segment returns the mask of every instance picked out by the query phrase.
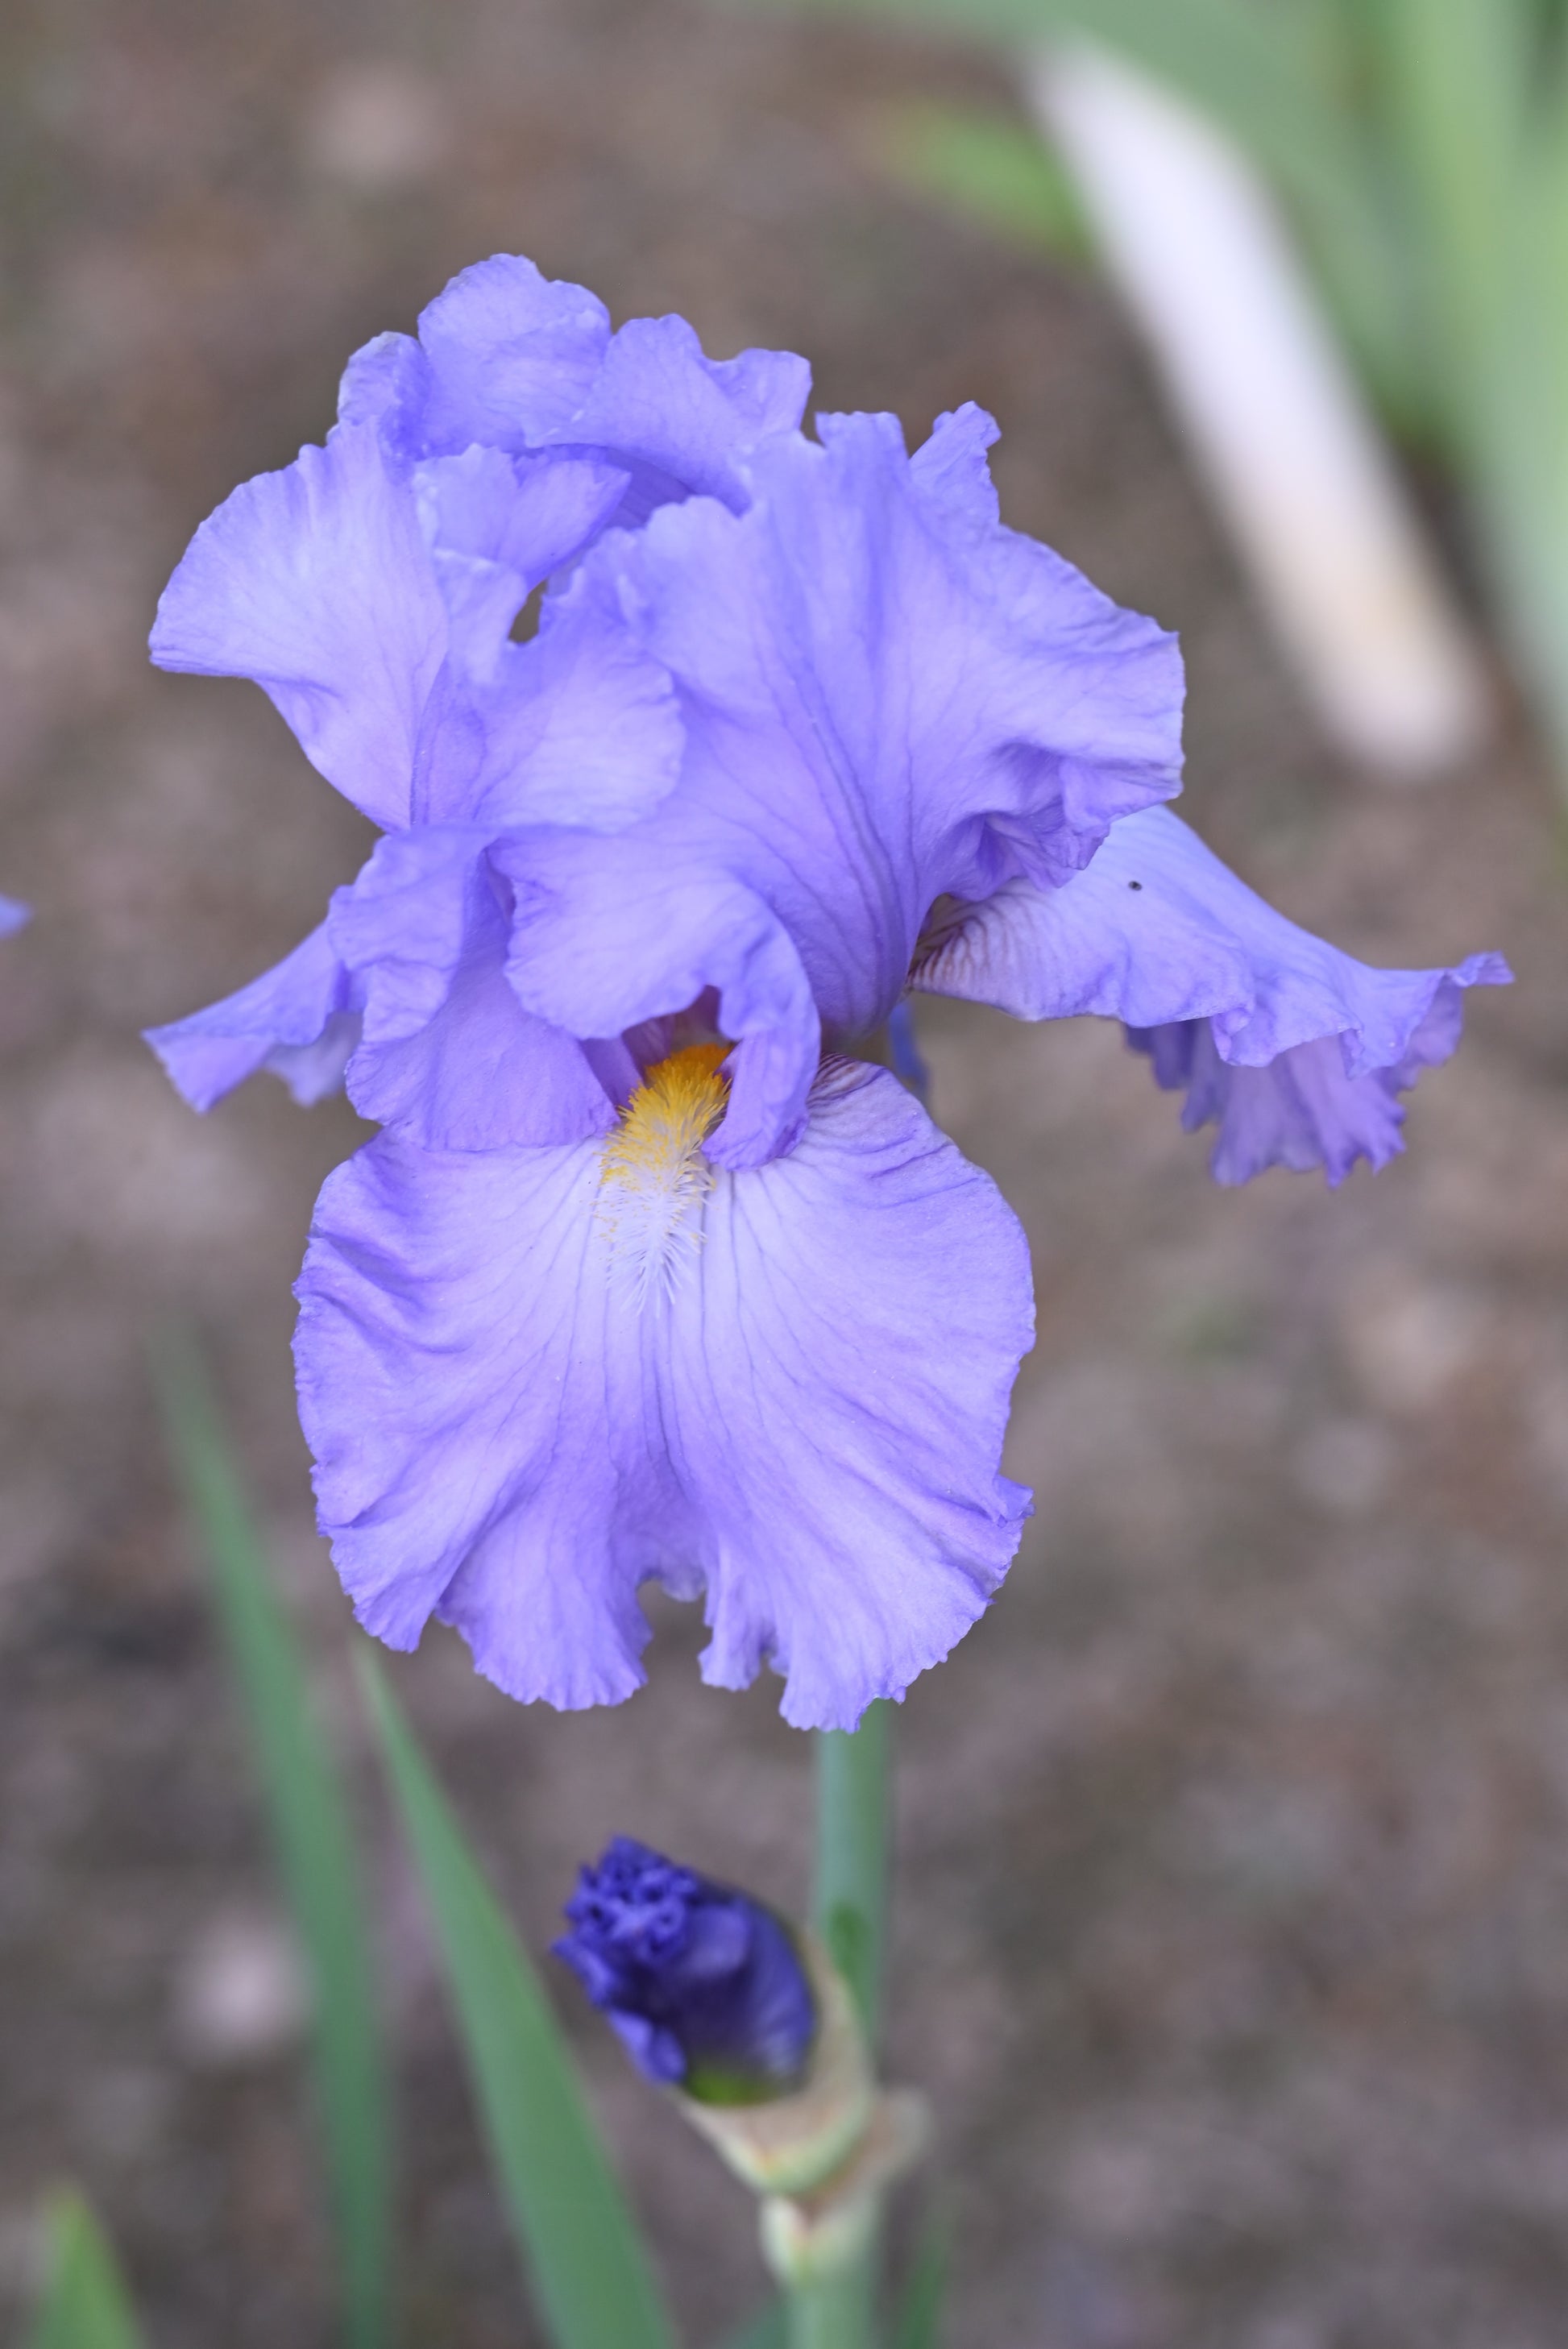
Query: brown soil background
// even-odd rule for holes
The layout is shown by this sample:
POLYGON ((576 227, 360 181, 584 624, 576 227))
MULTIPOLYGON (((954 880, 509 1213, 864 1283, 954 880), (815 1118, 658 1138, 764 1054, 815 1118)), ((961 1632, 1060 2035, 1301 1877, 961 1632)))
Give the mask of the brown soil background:
MULTIPOLYGON (((1094 284, 1005 253, 890 193, 861 160, 868 109, 886 95, 987 86, 982 68, 936 48, 716 16, 661 0, 459 0, 211 9, 187 0, 17 0, 0 23, 0 160, 9 245, 0 420, 1 885, 38 909, 0 973, 1 1602, 0 2315, 17 2319, 35 2267, 39 2196, 62 2173, 86 2184, 124 2250, 155 2349, 315 2349, 331 2338, 328 2281, 296 2048, 284 2023, 248 2057, 191 2020, 214 1946, 266 1942, 273 1896, 247 1764, 197 1564, 171 1497, 147 1388, 146 1340, 170 1312, 197 1319, 364 1799, 405 2106, 405 2292, 412 2349, 493 2349, 536 2340, 480 2157, 417 1902, 380 1806, 345 1671, 348 1625, 310 1513, 286 1365, 293 1278, 317 1183, 358 1133, 341 1103, 304 1114, 261 1081, 201 1123, 169 1091, 136 1032, 236 986, 296 940, 366 843, 252 687, 157 677, 141 652, 156 592, 195 523, 234 482, 323 434, 346 354, 491 249, 524 250, 629 313, 684 310, 717 354, 759 341, 810 353, 821 406, 895 407, 913 432, 965 396, 997 412, 1004 510, 1183 635, 1191 670, 1190 806, 1218 847, 1288 910, 1373 959, 1428 962, 1501 946, 1522 984, 1475 1003, 1465 1050, 1417 1097, 1407 1160, 1336 1195, 1283 1174, 1225 1195, 1113 1031, 926 1009, 938 1113, 1018 1205, 1034 1242, 1042 1335, 1019 1386, 1014 1465, 1039 1498, 1026 1547, 995 1612, 904 1707, 894 2000, 896 2066, 934 2098, 958 2235, 956 2349, 1548 2349, 1568 2295, 1568 944, 1549 792, 1524 734, 1451 783, 1403 791, 1336 768, 1291 692, 1179 459, 1137 352, 1094 284)), ((568 1720, 509 1706, 441 1636, 397 1676, 531 1939, 542 1945, 577 1857, 624 1827, 795 1902, 805 1879, 810 1756, 763 1687, 739 1700, 699 1688, 690 1618, 664 1608, 649 1690, 622 1712, 568 1720)), ((563 1998, 694 2344, 711 2342, 761 2291, 746 2206, 563 1998)))

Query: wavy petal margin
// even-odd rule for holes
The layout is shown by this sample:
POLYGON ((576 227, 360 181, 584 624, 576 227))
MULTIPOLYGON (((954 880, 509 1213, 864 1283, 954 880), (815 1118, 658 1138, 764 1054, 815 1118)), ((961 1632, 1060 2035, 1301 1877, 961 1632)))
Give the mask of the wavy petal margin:
POLYGON ((1149 1054, 1162 1089, 1184 1091, 1183 1129, 1220 1124, 1212 1169, 1222 1183, 1240 1183, 1276 1164, 1300 1172, 1321 1165, 1333 1186, 1364 1156, 1377 1169, 1401 1150, 1399 1092, 1450 1054, 1460 1037, 1462 990, 1511 978, 1501 957, 1480 953, 1449 968, 1395 971, 1367 967, 1288 921, 1243 884, 1167 808, 1153 808, 1119 822, 1088 867, 1057 890, 1016 880, 978 905, 954 907, 915 960, 913 988, 989 1003, 1029 1020, 1091 1013, 1122 1019, 1135 1048, 1149 1054))
POLYGON ((468 1155, 420 1153, 382 1137, 327 1181, 301 1280, 297 1355, 302 1417, 315 1456, 321 1522, 362 1622, 394 1646, 413 1647, 432 1614, 457 1624, 482 1671, 516 1697, 571 1707, 621 1701, 640 1685, 647 1626, 635 1594, 649 1577, 686 1597, 707 1589, 706 1680, 739 1688, 767 1661, 786 1678, 782 1712, 797 1726, 845 1726, 946 1654, 995 1593, 1016 1548, 1029 1496, 998 1472, 1011 1386, 1032 1330, 1026 1244, 1012 1212, 886 1071, 834 1062, 822 1074, 800 1147, 761 1169, 715 1176, 686 1276, 663 1303, 642 1304, 617 1278, 599 1214, 600 1152, 592 1144, 468 1155))

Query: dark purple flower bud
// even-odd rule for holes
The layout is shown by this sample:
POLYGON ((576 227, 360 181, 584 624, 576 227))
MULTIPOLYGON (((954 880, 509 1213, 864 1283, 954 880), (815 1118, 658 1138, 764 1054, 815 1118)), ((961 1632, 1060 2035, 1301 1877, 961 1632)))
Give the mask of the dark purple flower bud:
POLYGON ((817 2023, 815 1999, 793 1938, 781 1919, 740 1890, 707 1879, 624 1836, 613 1839, 595 1866, 583 1868, 577 1891, 564 1908, 572 1930, 553 1946, 613 2024, 644 2075, 715 2105, 753 2103, 788 2094, 800 2085, 808 2065, 817 2023))

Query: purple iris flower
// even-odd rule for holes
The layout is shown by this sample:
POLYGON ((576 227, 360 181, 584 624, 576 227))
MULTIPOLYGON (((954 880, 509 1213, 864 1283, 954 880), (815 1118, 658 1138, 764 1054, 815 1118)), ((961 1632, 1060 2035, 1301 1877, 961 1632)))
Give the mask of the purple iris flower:
POLYGON ((31 908, 17 901, 0 896, 0 936, 6 936, 25 926, 31 917, 31 908))
POLYGON ((553 1946, 609 2019, 644 2075, 662 2085, 680 2085, 701 2101, 748 2104, 785 2094, 801 2085, 818 2024, 813 1993, 789 1929, 772 1911, 742 1891, 714 1882, 625 1837, 613 1839, 596 1864, 581 1869, 579 1886, 564 1911, 572 1930, 553 1946))
POLYGON ((1453 1048, 1462 988, 1507 976, 1494 957, 1419 973, 1371 971, 1273 915, 1161 804, 1179 790, 1181 679, 1174 641, 999 521, 985 458, 995 427, 974 408, 944 418, 913 458, 890 417, 825 417, 801 436, 802 363, 773 353, 713 365, 678 320, 609 328, 592 297, 499 260, 458 278, 407 339, 383 337, 349 367, 342 422, 325 448, 239 492, 200 532, 160 606, 155 658, 261 680, 321 770, 387 828, 365 869, 295 954, 253 986, 151 1039, 199 1108, 264 1064, 309 1099, 338 1081, 385 1132, 325 1185, 302 1280, 296 1360, 323 1524, 362 1621, 395 1646, 414 1646, 431 1614, 461 1629, 481 1670, 515 1695, 573 1706, 623 1699, 642 1681, 643 1580, 707 1601, 706 1678, 738 1687, 771 1661, 795 1723, 846 1726, 946 1652, 994 1596, 1015 1550, 1029 1496, 997 1472, 1009 1393, 1031 1327, 1026 1247, 1012 1214, 892 1075, 854 1057, 912 987, 992 1002, 1026 1019, 1089 1011, 1120 1018, 1194 1124, 1218 1120, 1215 1174, 1384 1161, 1400 1147, 1398 1091, 1453 1048), (512 642, 514 616, 546 581, 538 634, 512 642))

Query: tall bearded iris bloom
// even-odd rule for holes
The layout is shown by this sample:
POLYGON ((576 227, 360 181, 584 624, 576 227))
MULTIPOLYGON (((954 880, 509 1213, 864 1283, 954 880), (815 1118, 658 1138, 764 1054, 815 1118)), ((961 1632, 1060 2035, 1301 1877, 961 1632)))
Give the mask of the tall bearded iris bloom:
POLYGON ((433 1614, 462 1630, 481 1669, 514 1694, 572 1706, 622 1699, 642 1680, 644 1580, 706 1599, 708 1681, 742 1686, 770 1661, 799 1724, 846 1725, 944 1653, 994 1596, 1015 1549, 1028 1495, 997 1472, 1010 1387, 1031 1328, 1026 1251, 1016 1219, 891 1074, 855 1057, 911 987, 987 1000, 1026 1019, 1090 1011, 1119 1018, 1194 1123, 1217 1122, 1216 1174, 1384 1161, 1400 1147, 1398 1092, 1456 1041, 1460 989, 1506 974, 1492 957, 1427 972, 1374 972, 1282 921, 1224 869, 1163 804, 1179 790, 1181 672, 1173 640, 998 521, 980 411, 946 416, 912 458, 890 417, 824 417, 803 437, 801 363, 772 353, 713 365, 677 320, 609 329, 592 297, 500 260, 457 279, 408 340, 385 337, 350 366, 341 425, 325 448, 240 492, 201 531, 160 606, 155 658, 263 681, 319 768, 386 828, 364 871, 292 957, 248 989, 151 1039, 198 1107, 265 1064, 307 1098, 337 1081, 384 1131, 325 1187, 300 1287, 299 1385, 324 1525, 363 1622, 404 1647, 433 1614), (515 615, 545 581, 538 634, 513 642, 515 615))

